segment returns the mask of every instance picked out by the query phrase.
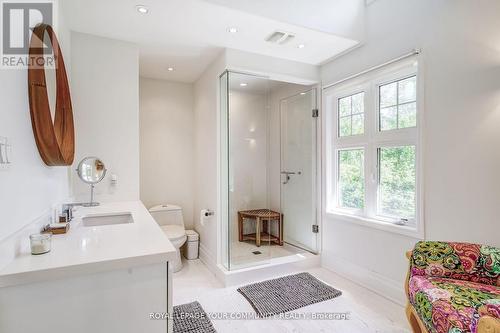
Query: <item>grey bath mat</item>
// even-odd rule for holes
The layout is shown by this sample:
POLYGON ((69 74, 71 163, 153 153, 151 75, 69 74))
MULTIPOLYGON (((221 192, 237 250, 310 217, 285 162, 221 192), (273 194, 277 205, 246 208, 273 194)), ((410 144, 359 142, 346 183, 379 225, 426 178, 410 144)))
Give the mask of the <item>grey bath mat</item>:
POLYGON ((308 273, 301 273, 248 285, 237 289, 250 303, 260 317, 266 317, 294 310, 309 305, 327 300, 332 299, 341 295, 341 291, 325 284, 308 273))
POLYGON ((191 303, 175 306, 174 305, 173 323, 173 327, 174 333, 217 333, 207 315, 199 303, 195 301, 191 303))

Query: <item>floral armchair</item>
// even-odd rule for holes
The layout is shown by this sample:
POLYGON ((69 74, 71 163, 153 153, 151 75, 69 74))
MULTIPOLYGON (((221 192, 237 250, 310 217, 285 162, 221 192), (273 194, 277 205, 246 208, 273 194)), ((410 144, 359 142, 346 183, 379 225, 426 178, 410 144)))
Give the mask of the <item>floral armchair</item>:
POLYGON ((500 249, 492 246, 464 243, 422 241, 417 243, 413 251, 408 252, 409 266, 408 276, 405 287, 408 300, 406 314, 414 333, 500 333, 500 249))

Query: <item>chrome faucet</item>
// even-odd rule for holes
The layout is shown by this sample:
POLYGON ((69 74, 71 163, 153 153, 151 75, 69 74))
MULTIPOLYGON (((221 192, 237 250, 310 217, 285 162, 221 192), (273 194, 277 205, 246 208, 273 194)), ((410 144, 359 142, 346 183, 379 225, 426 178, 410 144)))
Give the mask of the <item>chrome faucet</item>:
POLYGON ((87 204, 85 203, 67 203, 62 205, 62 211, 63 213, 66 217, 66 221, 69 222, 73 219, 73 208, 77 206, 84 206, 87 204))

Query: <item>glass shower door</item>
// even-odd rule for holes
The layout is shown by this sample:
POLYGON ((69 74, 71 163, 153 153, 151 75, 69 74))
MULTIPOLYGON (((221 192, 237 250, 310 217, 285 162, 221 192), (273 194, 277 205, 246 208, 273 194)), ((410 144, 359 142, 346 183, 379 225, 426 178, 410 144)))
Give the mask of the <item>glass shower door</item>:
POLYGON ((288 243, 313 252, 317 252, 318 233, 313 232, 313 227, 317 225, 316 197, 317 189, 316 181, 317 169, 316 161, 317 153, 317 119, 314 113, 316 106, 316 90, 312 89, 282 100, 280 109, 281 127, 281 206, 283 217, 284 240, 288 243))
POLYGON ((271 259, 270 224, 257 213, 269 209, 268 155, 269 143, 269 80, 265 77, 232 72, 227 72, 222 78, 225 93, 223 97, 227 104, 226 108, 222 110, 225 114, 224 118, 227 139, 224 143, 226 154, 225 171, 228 176, 224 185, 227 189, 226 197, 228 204, 224 209, 227 213, 227 238, 228 242, 227 251, 227 266, 230 271, 265 264, 271 259))
POLYGON ((225 72, 219 76, 219 94, 220 106, 219 125, 221 133, 220 134, 220 158, 219 162, 220 172, 220 196, 221 226, 220 230, 221 234, 221 264, 228 270, 230 270, 230 239, 229 206, 229 194, 227 190, 229 186, 229 164, 228 160, 229 148, 229 128, 228 124, 229 118, 229 72, 225 72))

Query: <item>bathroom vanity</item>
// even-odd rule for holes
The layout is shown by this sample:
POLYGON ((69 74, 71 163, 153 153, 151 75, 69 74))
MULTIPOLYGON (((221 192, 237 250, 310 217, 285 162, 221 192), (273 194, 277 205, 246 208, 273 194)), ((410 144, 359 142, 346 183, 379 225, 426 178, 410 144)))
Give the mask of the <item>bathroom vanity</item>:
POLYGON ((20 234, 17 239, 10 242, 16 247, 15 254, 10 262, 0 268, 0 333, 32 332, 49 333, 70 332, 74 333, 105 332, 135 333, 140 332, 172 332, 172 322, 164 315, 171 312, 171 275, 168 262, 175 258, 176 250, 140 201, 104 204, 97 207, 80 207, 76 209, 68 234, 52 236, 52 252, 37 256, 31 255, 28 241, 25 236, 20 234), (156 318, 152 320, 151 315, 156 313, 156 318))

